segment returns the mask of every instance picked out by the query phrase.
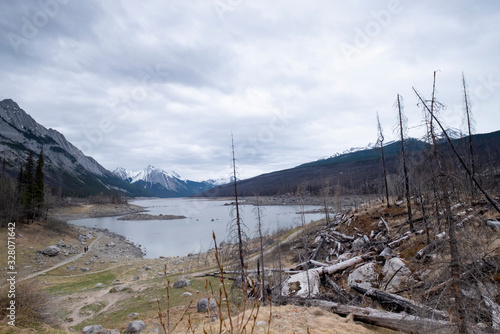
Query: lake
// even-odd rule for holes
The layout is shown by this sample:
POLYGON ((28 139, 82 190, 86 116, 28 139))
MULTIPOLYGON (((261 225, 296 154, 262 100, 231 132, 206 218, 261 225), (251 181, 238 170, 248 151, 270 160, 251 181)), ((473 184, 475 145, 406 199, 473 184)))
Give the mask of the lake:
MULTIPOLYGON (((142 199, 129 202, 147 208, 147 213, 155 215, 181 215, 187 217, 183 219, 166 220, 128 221, 117 220, 118 217, 92 218, 69 221, 73 224, 81 226, 106 229, 124 236, 129 240, 142 247, 146 252, 146 258, 156 258, 160 256, 180 256, 201 251, 205 251, 213 247, 212 230, 216 235, 218 244, 224 240, 229 242, 228 227, 233 220, 234 205, 227 205, 230 201, 204 199, 180 198, 170 198, 166 199, 142 199)), ((300 206, 261 206, 261 220, 264 233, 269 234, 280 228, 286 228, 295 227, 301 224, 300 206)), ((240 214, 245 225, 247 235, 252 238, 257 236, 257 217, 255 206, 249 205, 240 205, 240 214)), ((324 214, 314 213, 305 213, 306 223, 323 218, 324 214)), ((318 209, 321 207, 308 205, 303 208, 305 212, 318 209)))

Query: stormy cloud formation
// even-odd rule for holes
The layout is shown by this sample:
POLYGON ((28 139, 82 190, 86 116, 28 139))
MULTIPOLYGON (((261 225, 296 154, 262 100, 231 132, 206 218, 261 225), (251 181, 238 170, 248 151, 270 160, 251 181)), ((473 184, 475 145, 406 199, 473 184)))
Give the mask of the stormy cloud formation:
POLYGON ((229 176, 231 132, 234 136, 240 177, 244 178, 305 163, 354 147, 362 147, 376 141, 376 111, 380 117, 387 141, 397 137, 392 131, 396 121, 394 103, 398 93, 403 95, 410 136, 421 137, 425 128, 412 86, 427 98, 431 95, 433 71, 437 70, 437 98, 448 107, 439 114, 448 127, 463 129, 462 70, 467 81, 478 134, 498 130, 500 123, 500 3, 496 1, 413 1, 406 0, 364 1, 271 1, 255 0, 131 1, 22 0, 2 2, 0 14, 0 99, 11 98, 43 125, 60 131, 71 142, 111 171, 119 166, 138 171, 149 164, 168 170, 174 170, 184 178, 196 180, 229 176))

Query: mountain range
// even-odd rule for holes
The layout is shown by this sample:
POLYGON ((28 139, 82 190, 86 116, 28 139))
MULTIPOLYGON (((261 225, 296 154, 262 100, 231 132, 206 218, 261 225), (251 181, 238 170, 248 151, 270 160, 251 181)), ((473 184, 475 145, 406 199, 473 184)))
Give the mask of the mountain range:
MULTIPOLYGON (((333 195, 339 185, 343 194, 377 194, 383 187, 383 173, 380 148, 376 147, 362 149, 358 148, 349 150, 341 154, 337 154, 330 157, 303 164, 296 167, 264 174, 238 182, 238 195, 243 196, 252 196, 256 194, 266 196, 295 193, 301 187, 305 193, 320 195, 326 184, 333 195)), ((489 170, 496 173, 492 182, 497 183, 500 178, 500 170, 491 167, 500 165, 500 131, 490 133, 472 135, 472 141, 474 145, 475 158, 479 173, 489 170)), ((401 187, 401 141, 384 144, 384 152, 387 171, 393 188, 401 187)), ((428 158, 429 144, 420 140, 410 138, 404 141, 408 156, 415 173, 425 165, 428 158)), ((207 197, 222 196, 234 196, 234 186, 226 183, 202 194, 207 197)), ((452 133, 454 146, 458 149, 462 157, 468 156, 468 137, 461 137, 456 133, 452 133)), ((442 139, 438 144, 440 151, 448 156, 455 167, 460 165, 453 156, 449 144, 442 139)))
MULTIPOLYGON (((2 161, 2 175, 7 174, 14 178, 18 176, 20 169, 25 163, 30 151, 38 155, 43 145, 45 164, 45 182, 53 189, 58 189, 62 195, 84 197, 101 193, 109 195, 117 193, 128 196, 182 197, 195 195, 212 196, 234 196, 234 187, 230 180, 209 180, 200 182, 184 180, 175 172, 168 172, 150 165, 139 171, 131 171, 124 168, 118 168, 112 172, 107 170, 91 157, 84 155, 82 151, 66 140, 64 135, 53 129, 48 129, 38 123, 11 99, 0 101, 0 157, 2 161)), ((294 193, 302 186, 307 193, 318 195, 327 183, 334 192, 338 185, 344 193, 367 194, 378 193, 382 186, 382 173, 380 148, 371 146, 367 148, 355 148, 327 158, 303 164, 293 168, 264 174, 237 182, 239 195, 246 196, 294 193)), ((500 131, 472 136, 476 158, 480 174, 481 170, 500 165, 500 131)), ((394 188, 400 186, 401 141, 385 144, 384 149, 387 170, 394 188)), ((424 164, 429 146, 426 142, 415 139, 407 139, 405 144, 413 165, 424 164)), ((467 143, 466 138, 455 137, 454 144, 466 157, 467 143)), ((450 150, 447 142, 441 142, 441 151, 445 153, 450 150)), ((500 178, 498 169, 494 177, 500 178)))
POLYGON ((224 180, 209 180, 200 182, 187 180, 182 180, 176 172, 168 172, 150 165, 139 171, 131 171, 124 168, 120 167, 113 171, 114 174, 124 181, 130 184, 136 185, 144 189, 153 196, 162 197, 184 197, 200 193, 219 185, 226 183, 224 180))
POLYGON ((174 172, 168 173, 160 169, 149 166, 143 170, 134 173, 123 168, 119 168, 113 172, 107 170, 91 157, 85 155, 82 151, 72 144, 59 132, 53 129, 49 129, 38 123, 15 102, 9 98, 0 102, 0 157, 3 162, 2 172, 15 178, 26 161, 31 150, 37 157, 43 145, 45 164, 44 168, 45 176, 45 181, 52 189, 59 189, 61 193, 67 196, 87 196, 101 193, 109 195, 115 193, 131 196, 144 196, 175 197, 188 196, 205 191, 217 184, 223 183, 223 180, 211 180, 200 182, 185 180, 181 180, 179 175, 174 172))

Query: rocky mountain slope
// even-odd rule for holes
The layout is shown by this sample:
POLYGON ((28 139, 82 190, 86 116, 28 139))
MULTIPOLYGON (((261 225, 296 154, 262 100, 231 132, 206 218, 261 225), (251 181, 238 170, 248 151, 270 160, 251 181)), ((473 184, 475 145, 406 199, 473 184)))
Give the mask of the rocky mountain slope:
POLYGON ((49 129, 38 123, 15 102, 9 98, 0 102, 0 154, 4 162, 5 172, 16 178, 21 166, 25 163, 30 151, 33 151, 36 157, 43 146, 46 182, 53 188, 61 188, 64 194, 83 196, 100 192, 109 193, 116 191, 124 193, 133 193, 137 191, 107 170, 91 157, 84 155, 82 151, 66 140, 63 134, 53 129, 49 129))
MULTIPOLYGON (((305 187, 305 191, 314 195, 320 195, 325 184, 330 184, 330 194, 334 194, 340 188, 342 195, 351 194, 378 194, 383 188, 383 173, 380 148, 367 148, 359 150, 355 149, 339 155, 303 164, 293 168, 273 172, 240 181, 238 185, 238 191, 240 196, 251 196, 255 194, 267 196, 291 193, 295 193, 300 185, 305 187)), ((500 163, 500 130, 492 133, 472 135, 476 162, 480 173, 484 173, 500 163)), ((401 159, 401 142, 397 141, 384 146, 385 159, 391 185, 395 188, 400 181, 401 159)), ((409 157, 410 163, 415 172, 420 169, 425 169, 425 162, 430 151, 428 143, 415 139, 408 139, 405 144, 409 157)), ((234 196, 234 188, 231 184, 218 187, 204 194, 206 197, 234 196)), ((467 147, 468 143, 468 138, 457 138, 453 140, 454 146, 458 148, 463 157, 468 157, 467 147)), ((452 162, 458 166, 459 164, 452 155, 448 143, 441 141, 438 148, 443 154, 447 154, 452 162)), ((498 169, 493 176, 499 178, 498 169)))

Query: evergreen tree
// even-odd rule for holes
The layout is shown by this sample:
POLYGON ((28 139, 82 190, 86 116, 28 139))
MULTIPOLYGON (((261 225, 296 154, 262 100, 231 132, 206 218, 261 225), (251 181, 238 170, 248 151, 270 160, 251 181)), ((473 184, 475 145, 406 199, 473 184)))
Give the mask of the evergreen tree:
POLYGON ((34 169, 34 164, 33 151, 30 150, 28 158, 23 173, 23 178, 22 185, 23 189, 22 198, 23 204, 29 220, 32 216, 32 211, 33 195, 34 175, 33 171, 34 169))
POLYGON ((34 207, 39 211, 44 204, 44 175, 43 168, 44 164, 43 149, 42 145, 37 163, 34 181, 33 189, 34 207))

